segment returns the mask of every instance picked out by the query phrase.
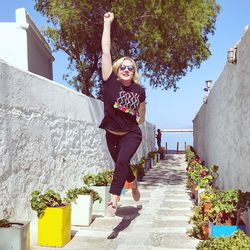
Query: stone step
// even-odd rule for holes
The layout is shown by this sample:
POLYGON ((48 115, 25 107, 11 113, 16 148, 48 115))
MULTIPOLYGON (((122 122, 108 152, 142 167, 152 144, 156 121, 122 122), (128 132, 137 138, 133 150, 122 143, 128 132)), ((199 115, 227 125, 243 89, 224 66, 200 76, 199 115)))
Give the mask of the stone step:
MULTIPOLYGON (((72 240, 61 249, 63 250, 139 250, 194 250, 199 240, 188 237, 187 232, 192 226, 188 222, 192 212, 193 202, 190 198, 189 191, 186 186, 186 164, 184 155, 171 155, 168 160, 162 161, 144 176, 144 181, 138 183, 141 194, 141 198, 139 202, 134 202, 130 189, 125 192, 121 197, 120 204, 115 217, 105 217, 103 213, 95 213, 93 217, 93 221, 89 227, 83 227, 71 226, 72 240), (106 238, 109 236, 113 236, 112 240, 106 238)), ((37 246, 37 227, 33 222, 31 228, 32 233, 31 250, 58 250, 58 248, 46 247, 37 246)))

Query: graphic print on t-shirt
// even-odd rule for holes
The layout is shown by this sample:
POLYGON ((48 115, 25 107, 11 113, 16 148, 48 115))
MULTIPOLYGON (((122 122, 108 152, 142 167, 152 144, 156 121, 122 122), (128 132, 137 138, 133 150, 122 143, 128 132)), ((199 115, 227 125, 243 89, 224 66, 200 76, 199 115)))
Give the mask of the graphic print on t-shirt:
POLYGON ((119 91, 119 96, 113 106, 114 106, 114 108, 118 109, 125 113, 127 113, 134 116, 138 113, 137 112, 139 105, 139 95, 136 93, 123 91, 119 91))

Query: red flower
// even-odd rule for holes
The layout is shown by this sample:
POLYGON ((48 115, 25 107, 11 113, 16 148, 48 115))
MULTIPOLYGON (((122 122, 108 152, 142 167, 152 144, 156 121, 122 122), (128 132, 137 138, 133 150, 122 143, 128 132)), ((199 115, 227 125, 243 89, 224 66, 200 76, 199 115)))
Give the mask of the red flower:
POLYGON ((206 176, 207 173, 204 169, 200 174, 201 178, 202 177, 206 176))

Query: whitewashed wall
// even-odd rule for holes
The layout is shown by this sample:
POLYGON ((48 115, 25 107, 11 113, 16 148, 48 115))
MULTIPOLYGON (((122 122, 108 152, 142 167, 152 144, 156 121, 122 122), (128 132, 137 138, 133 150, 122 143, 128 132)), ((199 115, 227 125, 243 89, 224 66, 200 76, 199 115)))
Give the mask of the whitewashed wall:
MULTIPOLYGON (((226 64, 223 71, 213 87, 209 96, 207 104, 203 104, 200 110, 194 120, 194 147, 198 154, 208 165, 215 164, 219 166, 219 176, 217 184, 221 189, 238 188, 244 191, 250 191, 250 29, 248 29, 238 45, 237 56, 237 64, 226 64)), ((250 225, 249 216, 248 221, 248 225, 250 225)))
MULTIPOLYGON (((82 182, 83 173, 100 171, 105 168, 113 168, 113 163, 107 149, 104 133, 98 126, 103 116, 103 103, 66 88, 59 84, 34 74, 20 70, 0 60, 0 178, 0 217, 7 215, 17 219, 28 219, 35 215, 31 210, 29 201, 31 192, 36 189, 46 190, 52 188, 64 195, 64 192, 70 188, 80 186, 82 182)), ((139 159, 154 148, 154 134, 155 126, 146 122, 141 128, 144 136, 143 141, 134 159, 139 159)))
POLYGON ((49 46, 32 20, 24 8, 20 8, 16 10, 16 22, 0 22, 0 33, 1 37, 0 42, 0 59, 1 59, 21 69, 26 70, 45 77, 49 79, 53 79, 52 64, 54 59, 51 53, 49 46))

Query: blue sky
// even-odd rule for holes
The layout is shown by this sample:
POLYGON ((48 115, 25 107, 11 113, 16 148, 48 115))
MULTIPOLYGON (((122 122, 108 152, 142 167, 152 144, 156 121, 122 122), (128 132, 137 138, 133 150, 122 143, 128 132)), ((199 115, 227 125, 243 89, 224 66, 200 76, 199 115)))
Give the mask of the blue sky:
MULTIPOLYGON (((216 82, 226 63, 227 52, 228 48, 232 47, 242 37, 245 26, 250 24, 250 0, 220 0, 216 1, 221 5, 222 9, 217 19, 215 34, 209 38, 210 48, 212 54, 209 59, 201 64, 201 67, 190 72, 177 84, 181 88, 174 92, 171 90, 165 91, 158 89, 153 89, 145 82, 147 97, 147 112, 146 119, 150 122, 156 125, 156 127, 161 129, 172 128, 192 128, 192 121, 202 105, 203 97, 207 94, 203 90, 206 80, 212 80, 212 86, 216 82)), ((46 19, 34 10, 34 3, 30 0, 10 0, 6 1, 2 1, 0 11, 0 22, 15 22, 15 9, 22 7, 26 9, 35 23, 40 28, 46 25, 46 19)), ((67 60, 63 53, 54 54, 55 59, 54 64, 54 80, 59 83, 65 84, 62 79, 62 75, 67 72, 67 60)))

